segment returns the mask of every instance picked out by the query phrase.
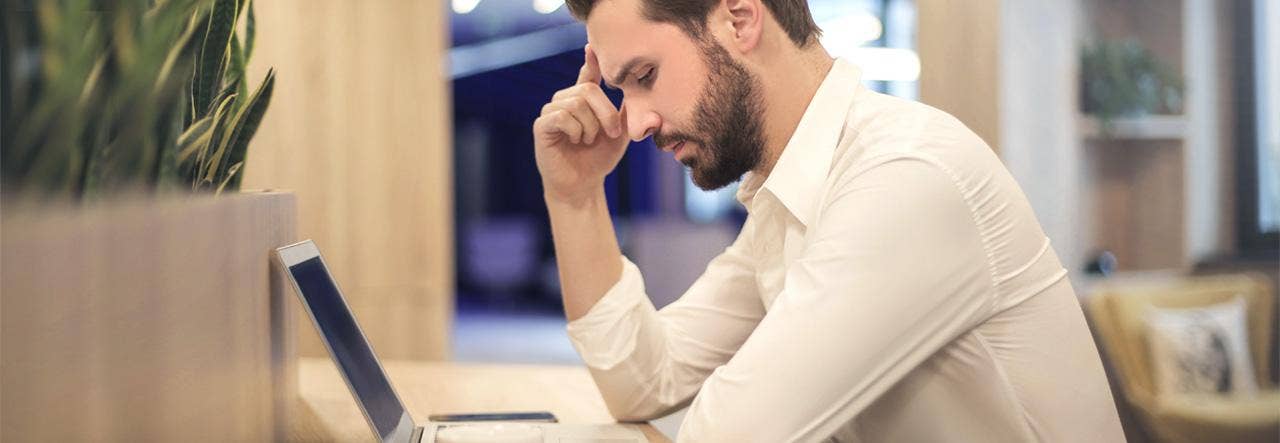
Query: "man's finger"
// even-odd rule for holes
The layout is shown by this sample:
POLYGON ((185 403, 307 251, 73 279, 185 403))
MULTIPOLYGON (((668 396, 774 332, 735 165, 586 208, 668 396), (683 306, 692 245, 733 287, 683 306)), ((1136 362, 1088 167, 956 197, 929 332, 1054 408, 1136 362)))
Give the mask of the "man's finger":
POLYGON ((584 98, 580 97, 573 97, 567 99, 550 103, 543 107, 543 113, 545 115, 560 112, 568 112, 572 117, 578 121, 582 129, 582 142, 585 144, 593 144, 598 136, 602 131, 607 132, 590 106, 584 98))
POLYGON ((586 91, 582 95, 586 100, 590 107, 594 112, 601 124, 602 128, 610 138, 616 138, 622 133, 619 113, 612 103, 604 93, 602 89, 596 87, 586 91))
POLYGON ((598 83, 602 80, 597 58, 589 44, 584 47, 584 63, 581 67, 577 83, 598 83))
POLYGON ((619 131, 620 135, 626 136, 628 134, 627 109, 625 103, 619 108, 618 114, 619 124, 619 131))
POLYGON ((565 101, 562 109, 569 111, 572 116, 578 121, 582 129, 582 135, 581 140, 583 144, 593 144, 601 129, 601 123, 590 106, 585 98, 579 97, 565 101))
POLYGON ((563 110, 559 110, 552 114, 553 121, 553 125, 566 136, 571 144, 581 144, 583 135, 583 127, 581 123, 577 121, 569 111, 563 110))
POLYGON ((582 134, 582 126, 568 111, 557 109, 546 114, 535 120, 534 127, 536 133, 551 137, 563 136, 571 143, 578 143, 582 134))

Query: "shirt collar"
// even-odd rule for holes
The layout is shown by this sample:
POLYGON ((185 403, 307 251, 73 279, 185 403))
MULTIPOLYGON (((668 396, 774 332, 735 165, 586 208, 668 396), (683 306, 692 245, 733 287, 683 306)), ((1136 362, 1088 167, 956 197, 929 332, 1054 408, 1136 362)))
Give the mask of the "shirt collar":
POLYGON ((803 224, 807 226, 820 196, 820 189, 826 178, 841 134, 856 93, 861 86, 860 79, 861 74, 857 67, 846 61, 838 58, 814 95, 793 134, 768 177, 759 177, 753 172, 747 173, 735 197, 748 209, 760 189, 766 189, 803 224))

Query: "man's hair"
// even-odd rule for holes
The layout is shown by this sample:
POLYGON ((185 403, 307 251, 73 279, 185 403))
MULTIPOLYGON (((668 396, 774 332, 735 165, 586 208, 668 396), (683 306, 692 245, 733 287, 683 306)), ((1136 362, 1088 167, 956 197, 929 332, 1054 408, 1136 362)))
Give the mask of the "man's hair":
MULTIPOLYGON (((706 29, 706 19, 710 12, 721 0, 641 0, 643 5, 643 13, 646 19, 657 22, 675 24, 695 39, 701 39, 706 29)), ((805 0, 762 0, 792 41, 799 47, 805 47, 812 40, 820 36, 821 32, 814 20, 805 0)), ((599 0, 566 0, 566 5, 573 16, 584 23, 599 0)))

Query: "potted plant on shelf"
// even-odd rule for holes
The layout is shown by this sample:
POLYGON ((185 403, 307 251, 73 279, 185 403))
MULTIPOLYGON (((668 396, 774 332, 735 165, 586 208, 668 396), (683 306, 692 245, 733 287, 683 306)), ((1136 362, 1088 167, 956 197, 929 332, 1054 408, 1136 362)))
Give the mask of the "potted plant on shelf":
POLYGON ((255 20, 251 0, 52 0, 5 4, 0 44, 0 258, 0 367, 0 388, 6 405, 0 425, 0 440, 177 440, 191 436, 222 441, 280 440, 292 392, 292 336, 285 287, 271 269, 268 251, 295 240, 295 199, 288 193, 238 193, 248 147, 269 106, 276 76, 272 70, 253 89, 245 69, 253 50, 255 20))
POLYGON ((1155 114, 1178 114, 1182 112, 1183 83, 1180 77, 1149 50, 1136 40, 1103 41, 1084 46, 1081 58, 1081 102, 1083 112, 1098 119, 1101 135, 1109 135, 1116 119, 1124 117, 1138 117, 1155 114))

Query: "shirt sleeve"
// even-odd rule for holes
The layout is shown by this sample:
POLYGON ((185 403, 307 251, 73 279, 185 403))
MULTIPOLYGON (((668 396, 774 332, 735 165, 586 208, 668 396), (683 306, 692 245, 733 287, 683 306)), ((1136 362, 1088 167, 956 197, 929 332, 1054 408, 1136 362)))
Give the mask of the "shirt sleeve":
POLYGON ((612 415, 621 421, 642 421, 662 416, 687 404, 711 372, 731 358, 765 314, 757 292, 752 264, 744 250, 744 235, 740 234, 735 243, 710 262, 706 270, 678 300, 658 311, 646 295, 641 273, 631 261, 623 257, 623 271, 620 280, 582 317, 568 324, 567 329, 571 341, 586 363, 612 415))
POLYGON ((784 287, 769 312, 734 357, 707 378, 686 416, 678 437, 682 441, 817 441, 829 437, 937 351, 985 318, 991 302, 992 277, 980 233, 965 195, 946 171, 930 161, 902 156, 865 169, 832 187, 797 259, 788 267, 784 287))

